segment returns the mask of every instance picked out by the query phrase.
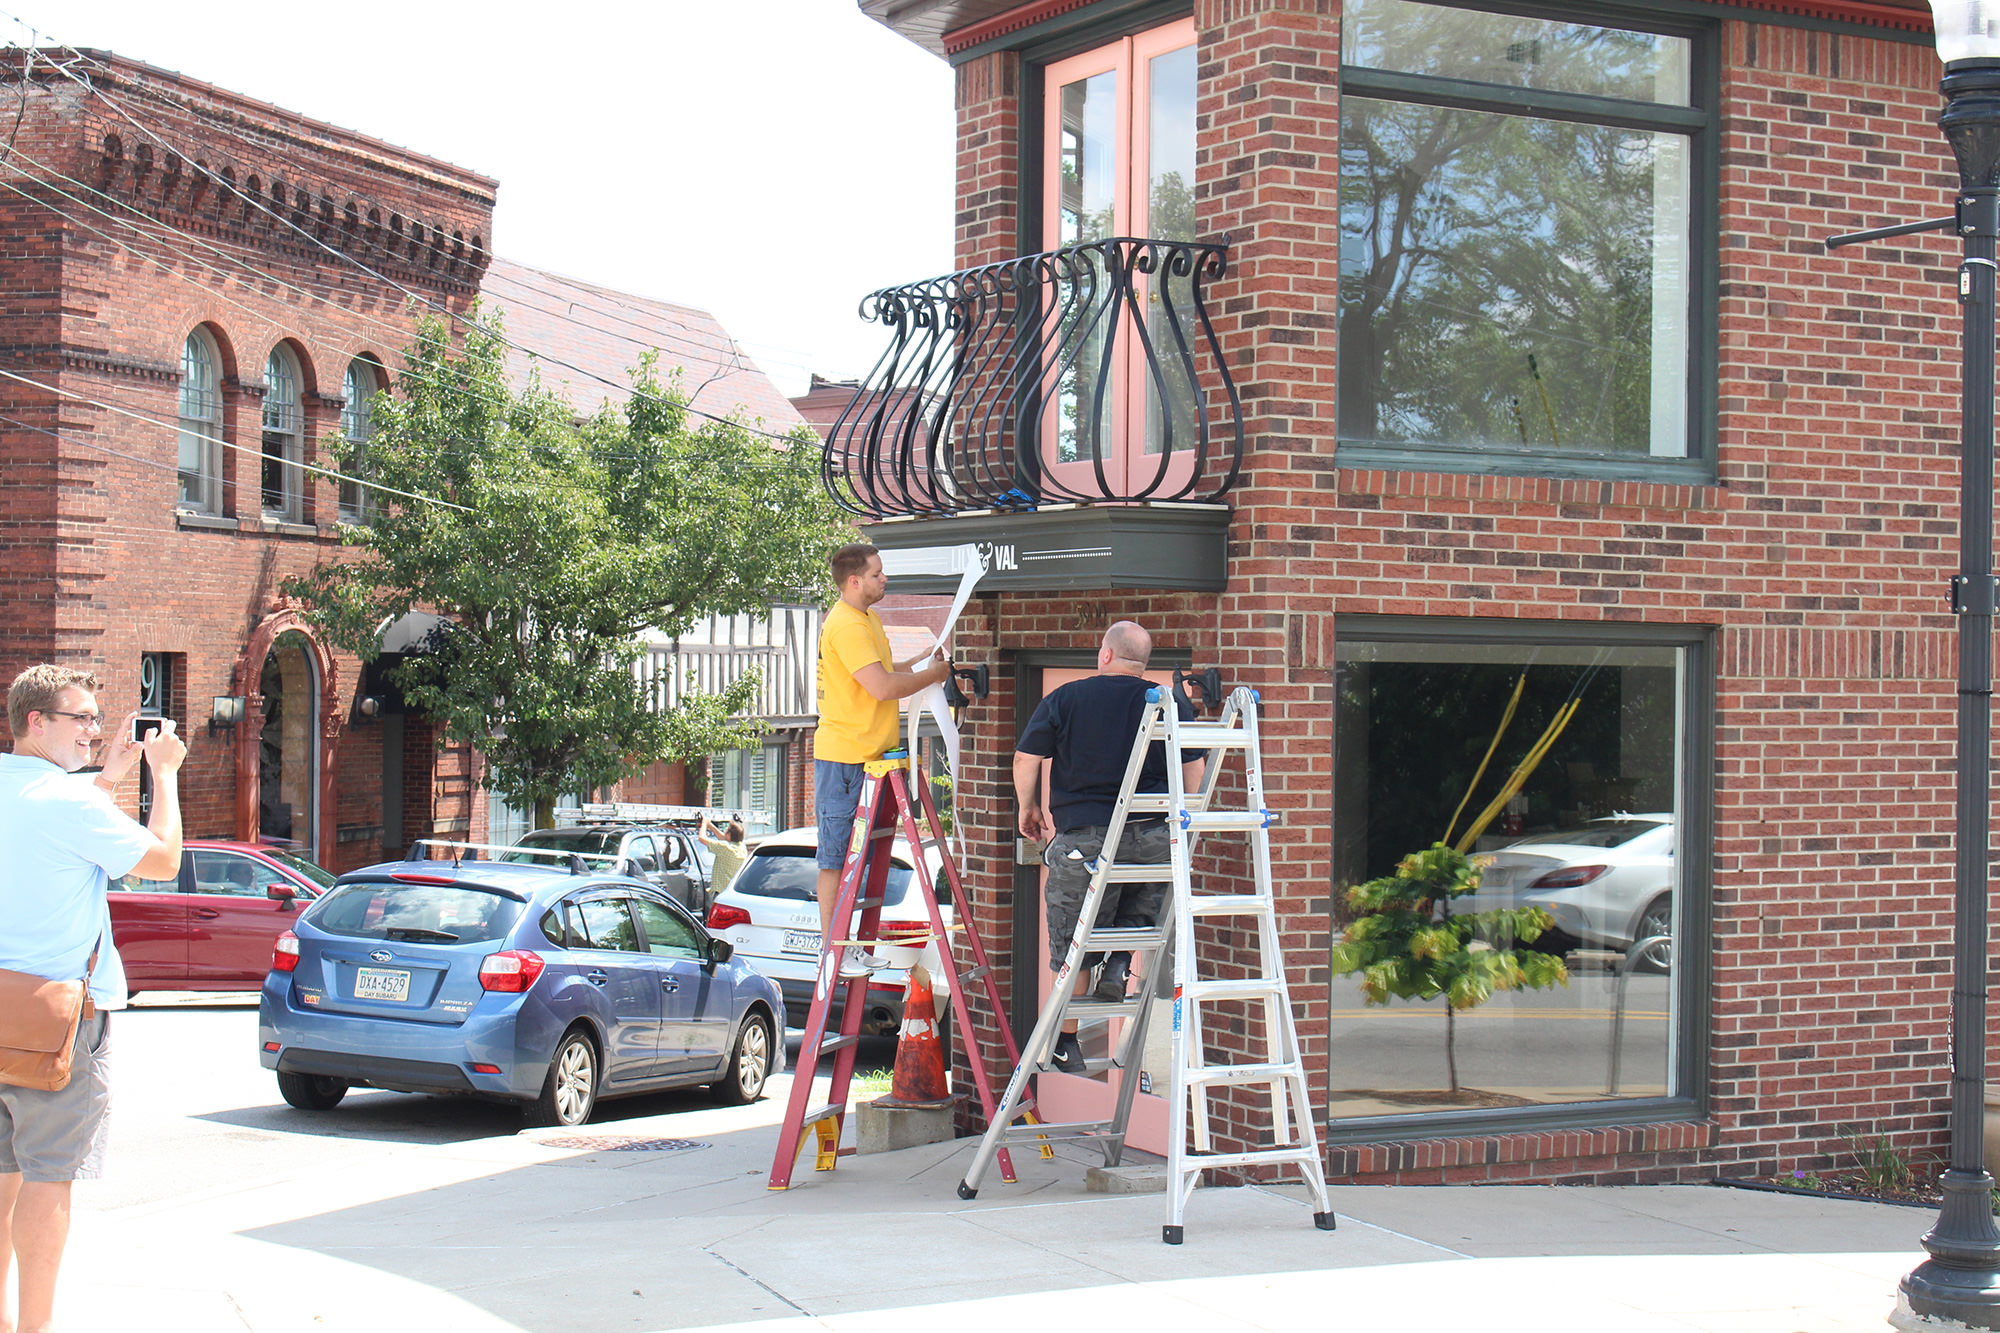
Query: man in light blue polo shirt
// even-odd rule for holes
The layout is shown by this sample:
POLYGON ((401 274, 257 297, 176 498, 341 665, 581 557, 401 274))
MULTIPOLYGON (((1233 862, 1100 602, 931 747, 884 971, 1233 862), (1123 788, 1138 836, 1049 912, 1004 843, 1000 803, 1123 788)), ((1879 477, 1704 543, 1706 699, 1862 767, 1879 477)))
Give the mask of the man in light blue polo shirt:
POLYGON ((108 1010, 124 1007, 127 997, 122 966, 111 938, 107 879, 131 873, 158 880, 177 876, 183 848, 176 775, 187 752, 169 720, 142 745, 131 744, 129 717, 112 734, 97 781, 81 775, 105 726, 91 673, 46 664, 29 668, 14 680, 7 698, 14 752, 0 756, 0 967, 60 981, 88 976, 94 1016, 80 1025, 70 1082, 57 1092, 0 1085, 0 1292, 4 1292, 9 1258, 19 1258, 17 1333, 41 1333, 52 1325, 56 1280, 69 1227, 71 1181, 98 1175, 108 1099, 108 1010), (110 794, 143 753, 154 777, 150 822, 143 827, 117 808, 110 794))

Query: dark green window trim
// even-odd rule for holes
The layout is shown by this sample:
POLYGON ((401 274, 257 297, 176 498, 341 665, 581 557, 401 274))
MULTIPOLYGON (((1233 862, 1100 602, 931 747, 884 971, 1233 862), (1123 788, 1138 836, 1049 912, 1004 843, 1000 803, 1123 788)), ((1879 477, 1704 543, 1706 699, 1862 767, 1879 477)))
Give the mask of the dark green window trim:
POLYGON ((1658 30, 1661 24, 1688 20, 1715 22, 1727 20, 1828 32, 1843 35, 1934 47, 1933 34, 1814 15, 1803 15, 1705 0, 1654 0, 1650 3, 1620 3, 1616 0, 1590 4, 1590 0, 1575 0, 1571 3, 1510 3, 1506 0, 1420 0, 1424 3, 1447 4, 1451 7, 1658 30))
MULTIPOLYGON (((1708 1055, 1711 1033, 1712 925, 1715 759, 1714 627, 1703 625, 1640 625, 1600 622, 1344 615, 1335 618, 1335 639, 1410 643, 1563 644, 1678 648, 1684 653, 1680 697, 1683 745, 1677 811, 1682 898, 1676 909, 1680 917, 1675 964, 1680 983, 1675 999, 1676 1042, 1673 1071, 1679 1095, 1497 1110, 1442 1111, 1429 1114, 1322 1119, 1327 1145, 1406 1139, 1539 1132, 1610 1125, 1692 1120, 1706 1117, 1710 1094, 1708 1055)), ((1330 898, 1335 886, 1329 857, 1326 886, 1330 898)), ((1331 978, 1331 985, 1354 984, 1351 978, 1331 978)), ((1329 716, 1329 748, 1337 730, 1329 716)), ((1328 1089, 1321 1087, 1321 1107, 1327 1106, 1328 1089)))
POLYGON ((1554 93, 1468 81, 1342 66, 1342 90, 1344 94, 1543 118, 1692 134, 1708 131, 1714 115, 1701 109, 1582 94, 1554 93))
MULTIPOLYGON (((1646 27, 1676 20, 1724 21, 1731 20, 1930 47, 1935 44, 1933 34, 1810 15, 1802 15, 1695 0, 1657 0, 1650 4, 1512 5, 1474 1, 1456 7, 1574 19, 1582 16, 1621 26, 1646 27)), ((1019 50, 1032 59, 1060 58, 1140 29, 1192 13, 1190 0, 1106 0, 964 49, 947 57, 954 66, 1000 50, 1019 50)))
POLYGON ((1667 3, 1643 8, 1619 5, 1455 2, 1445 7, 1623 27, 1683 38, 1691 43, 1689 106, 1678 107, 1578 94, 1563 94, 1341 66, 1342 93, 1437 105, 1464 105, 1480 110, 1677 132, 1688 136, 1692 160, 1690 210, 1693 290, 1690 299, 1688 423, 1687 454, 1679 456, 1544 449, 1509 449, 1342 438, 1335 445, 1340 466, 1428 472, 1543 476, 1706 485, 1715 483, 1718 418, 1721 156, 1721 45, 1719 27, 1708 15, 1762 13, 1694 3, 1667 3))

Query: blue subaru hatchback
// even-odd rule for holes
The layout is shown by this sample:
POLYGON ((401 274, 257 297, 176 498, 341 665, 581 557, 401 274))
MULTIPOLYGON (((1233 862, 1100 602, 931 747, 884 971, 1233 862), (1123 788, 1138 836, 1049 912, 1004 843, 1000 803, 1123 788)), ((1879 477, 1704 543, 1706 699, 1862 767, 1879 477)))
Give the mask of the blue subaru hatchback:
POLYGON ((464 1094, 518 1102, 531 1125, 580 1125, 599 1099, 706 1083, 724 1103, 752 1102, 784 1061, 785 1008, 778 986, 742 962, 662 891, 640 880, 589 871, 574 857, 562 868, 477 861, 413 860, 383 864, 345 874, 279 938, 261 996, 259 1037, 261 1064, 276 1071, 280 1092, 295 1108, 331 1110, 354 1084, 408 1092, 464 1094))

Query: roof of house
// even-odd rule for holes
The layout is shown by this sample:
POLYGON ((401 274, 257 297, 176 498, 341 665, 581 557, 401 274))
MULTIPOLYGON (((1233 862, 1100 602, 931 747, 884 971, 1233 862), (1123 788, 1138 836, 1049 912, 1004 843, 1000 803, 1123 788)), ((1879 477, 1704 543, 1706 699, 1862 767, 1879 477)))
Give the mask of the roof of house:
POLYGON ((779 433, 801 424, 800 414, 711 314, 694 308, 617 291, 495 256, 481 282, 482 301, 501 310, 506 337, 517 346, 508 351, 509 376, 519 384, 538 371, 544 386, 564 395, 582 412, 607 400, 622 404, 629 396, 630 371, 647 350, 657 349, 663 383, 675 368, 694 408, 718 416, 737 415, 779 433))

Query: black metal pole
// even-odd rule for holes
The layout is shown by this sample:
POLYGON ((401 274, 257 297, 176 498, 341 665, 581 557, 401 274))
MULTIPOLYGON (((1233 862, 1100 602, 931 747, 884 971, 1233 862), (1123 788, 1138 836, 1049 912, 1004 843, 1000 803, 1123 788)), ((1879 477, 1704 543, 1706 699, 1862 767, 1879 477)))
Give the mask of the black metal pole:
POLYGON ((1941 1178, 1943 1200, 1938 1220, 1922 1240, 1930 1257, 1904 1278, 1901 1289, 1910 1312, 1931 1319, 1950 1319, 1978 1329, 2000 1329, 2000 1236, 1992 1212, 1993 1179, 1983 1164, 1990 862, 1992 633, 1995 605, 1993 521, 1996 241, 2000 241, 2000 61, 1962 61, 1949 65, 1941 87, 1948 102, 1939 122, 1957 157, 1962 181, 1955 214, 1965 250, 1958 283, 1962 314, 1962 382, 1960 570, 1951 587, 1958 628, 1954 963, 1951 1026, 1952 1065, 1949 1166, 1941 1178))

